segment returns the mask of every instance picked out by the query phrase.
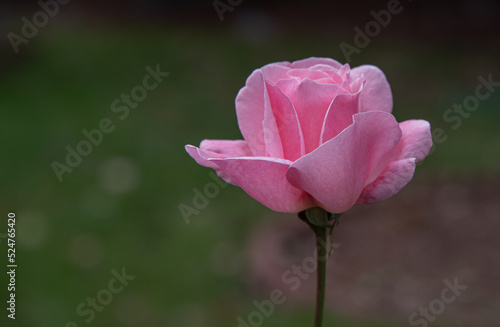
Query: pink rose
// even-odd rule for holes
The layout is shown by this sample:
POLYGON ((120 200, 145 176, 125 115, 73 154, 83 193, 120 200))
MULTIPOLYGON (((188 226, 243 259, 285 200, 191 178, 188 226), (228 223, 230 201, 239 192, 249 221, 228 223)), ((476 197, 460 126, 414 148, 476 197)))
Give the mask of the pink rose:
POLYGON ((310 58, 293 62, 272 63, 254 71, 236 97, 236 111, 240 130, 245 140, 203 140, 198 148, 187 144, 186 150, 198 164, 215 169, 219 176, 229 183, 239 186, 255 199, 272 210, 283 212, 299 212, 306 209, 319 206, 331 213, 343 213, 356 204, 373 203, 387 199, 402 189, 413 177, 416 162, 422 160, 428 153, 432 145, 429 122, 422 120, 410 120, 399 123, 391 113, 393 104, 391 90, 383 72, 375 66, 366 65, 353 68, 328 58, 310 58))

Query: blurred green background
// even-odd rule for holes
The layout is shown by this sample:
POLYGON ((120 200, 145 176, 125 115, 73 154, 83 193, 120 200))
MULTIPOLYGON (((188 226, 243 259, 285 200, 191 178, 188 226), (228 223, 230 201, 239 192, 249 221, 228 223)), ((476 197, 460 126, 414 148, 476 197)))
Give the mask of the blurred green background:
MULTIPOLYGON (((200 167, 184 152, 184 144, 198 145, 202 139, 241 139, 234 111, 234 97, 252 70, 274 61, 296 60, 312 56, 329 57, 345 62, 339 43, 353 43, 355 25, 362 28, 373 19, 369 11, 385 9, 388 2, 358 2, 353 4, 242 1, 220 21, 211 1, 82 3, 75 1, 61 6, 59 13, 15 54, 7 37, 2 38, 0 68, 1 140, 2 158, 0 166, 2 221, 0 232, 5 233, 8 211, 17 214, 17 320, 6 319, 6 310, 2 307, 1 326, 20 326, 78 326, 237 326, 236 317, 245 317, 254 309, 252 301, 267 298, 252 282, 249 235, 258 222, 279 219, 283 215, 272 213, 234 186, 226 187, 186 224, 178 208, 180 203, 192 205, 194 188, 201 189, 212 180, 209 169, 200 167), (95 129, 106 116, 117 126, 76 168, 59 182, 51 166, 54 160, 64 164, 67 146, 75 147, 83 138, 82 129, 95 129), (147 66, 158 66, 170 75, 121 121, 111 110, 111 103, 143 81, 147 66), (108 286, 113 271, 123 269, 136 278, 88 323, 76 311, 77 306, 108 286)), ((404 9, 358 54, 352 54, 351 68, 365 63, 379 66, 385 73, 394 91, 394 114, 399 121, 415 118, 430 120, 432 128, 442 127, 449 139, 436 146, 435 152, 418 167, 414 182, 406 187, 433 190, 452 181, 466 188, 499 181, 499 145, 500 91, 495 92, 454 131, 443 119, 443 112, 473 94, 480 75, 500 81, 498 31, 499 5, 493 1, 463 1, 450 8, 440 1, 429 4, 402 2, 404 9)), ((325 326, 404 326, 413 310, 364 316, 340 309, 328 311, 325 326)), ((262 326, 312 326, 312 306, 296 302, 281 305, 262 326)), ((41 8, 35 1, 1 4, 2 34, 21 33, 22 16, 30 17, 41 8)), ((445 314, 433 326, 491 326, 491 315, 476 324, 445 314)), ((373 206, 372 210, 391 210, 402 198, 398 196, 388 201, 387 207, 373 206)), ((1 274, 2 304, 7 298, 5 272, 1 274)), ((493 253, 499 249, 496 243, 481 250, 493 253)), ((420 198, 415 197, 417 207, 429 205, 420 198)), ((6 259, 5 234, 0 244, 6 259)), ((435 275, 438 281, 453 275, 435 275)), ((500 194, 492 193, 492 204, 500 194)), ((437 254, 445 262, 447 256, 437 254)))

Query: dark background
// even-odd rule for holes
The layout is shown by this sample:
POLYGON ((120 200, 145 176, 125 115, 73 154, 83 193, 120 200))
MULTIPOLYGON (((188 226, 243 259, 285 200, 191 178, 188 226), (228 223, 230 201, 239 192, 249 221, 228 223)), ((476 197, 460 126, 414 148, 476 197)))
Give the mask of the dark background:
MULTIPOLYGON (((193 206, 194 192, 213 182, 208 169, 200 167, 183 151, 186 143, 197 145, 203 138, 241 139, 234 111, 234 97, 252 71, 268 63, 317 56, 347 62, 339 45, 344 42, 354 45, 355 27, 363 29, 373 18, 370 12, 386 9, 388 1, 243 1, 220 19, 211 1, 72 1, 59 7, 59 12, 15 53, 7 35, 12 32, 22 36, 23 17, 32 18, 41 8, 37 1, 3 1, 0 5, 0 94, 1 114, 0 202, 3 213, 0 244, 6 260, 7 212, 16 212, 17 308, 15 321, 6 318, 7 311, 2 308, 1 326, 72 326, 237 326, 237 316, 247 318, 255 309, 253 302, 268 299, 271 289, 287 289, 280 279, 283 272, 313 252, 310 234, 293 215, 273 213, 232 185, 221 189, 187 224, 179 210, 180 203, 193 206), (51 165, 55 161, 64 163, 68 145, 74 149, 83 138, 82 129, 95 129, 104 117, 112 119, 116 128, 59 183, 51 165), (147 65, 171 73, 122 121, 110 109, 113 101, 143 82, 147 65), (107 288, 115 269, 136 277, 88 322, 75 311, 78 305, 107 288)), ((435 140, 435 151, 418 167, 414 180, 399 194, 381 204, 357 207, 346 213, 333 241, 339 244, 329 268, 326 326, 405 326, 411 314, 439 297, 447 279, 465 284, 469 287, 432 322, 433 326, 495 326, 500 320, 499 244, 499 123, 500 91, 496 90, 456 127, 443 119, 444 112, 475 93, 479 75, 500 82, 499 57, 500 3, 496 1, 413 1, 401 1, 402 9, 359 54, 352 54, 351 68, 363 64, 377 65, 384 71, 393 89, 394 114, 399 121, 416 118, 429 120, 433 129, 442 128, 447 138, 435 140)), ((312 326, 312 276, 265 320, 263 326, 312 326)), ((7 298, 5 272, 1 274, 2 304, 7 298)))

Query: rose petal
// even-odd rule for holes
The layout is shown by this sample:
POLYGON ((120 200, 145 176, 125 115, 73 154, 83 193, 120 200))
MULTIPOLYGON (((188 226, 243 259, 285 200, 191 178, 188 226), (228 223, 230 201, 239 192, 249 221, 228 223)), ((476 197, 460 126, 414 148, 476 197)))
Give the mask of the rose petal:
POLYGON ((299 121, 293 105, 290 100, 278 87, 268 84, 267 83, 267 88, 269 96, 270 102, 277 128, 277 133, 273 133, 273 137, 279 137, 282 145, 283 158, 293 161, 305 154, 304 142, 299 121))
POLYGON ((299 120, 303 135, 305 148, 305 152, 309 153, 319 146, 321 133, 324 120, 327 111, 336 95, 342 93, 347 93, 344 89, 338 85, 332 84, 319 84, 308 79, 299 82, 296 80, 280 80, 277 85, 290 99, 293 104, 299 120))
MULTIPOLYGON (((326 78, 331 79, 330 75, 324 72, 324 71, 301 68, 302 69, 292 69, 288 71, 287 76, 289 78, 296 78, 300 80, 308 78, 308 79, 315 80, 322 79, 326 78)), ((341 83, 336 83, 339 84, 341 83)))
POLYGON ((365 77, 365 83, 360 98, 360 112, 376 110, 383 111, 390 113, 392 112, 393 104, 392 92, 389 84, 383 72, 378 67, 370 65, 362 65, 351 70, 350 77, 354 81, 362 75, 365 77))
POLYGON ((355 93, 360 92, 363 88, 365 82, 365 78, 363 74, 362 76, 355 79, 351 78, 350 77, 351 82, 350 83, 349 90, 351 93, 355 93))
POLYGON ((284 158, 283 149, 279 133, 278 124, 274 116, 274 114, 270 100, 269 93, 267 86, 267 82, 265 82, 266 93, 265 94, 265 111, 263 124, 264 142, 265 144, 266 156, 277 158, 284 158))
POLYGON ((354 123, 332 139, 322 145, 312 152, 299 159, 292 164, 287 173, 287 180, 294 186, 307 192, 317 200, 325 210, 334 213, 342 213, 352 207, 356 202, 365 186, 371 170, 378 164, 379 160, 388 154, 397 144, 402 135, 398 124, 392 115, 381 111, 354 114, 354 123))
POLYGON ((353 115, 359 112, 358 102, 359 104, 359 92, 354 94, 340 94, 335 97, 328 110, 323 124, 320 141, 321 144, 331 139, 337 135, 350 125, 353 123, 353 115))
POLYGON ((320 84, 333 84, 341 85, 341 83, 339 84, 338 81, 334 80, 332 77, 327 77, 329 78, 324 78, 313 80, 317 83, 320 84))
POLYGON ((415 158, 401 159, 403 160, 394 161, 387 165, 382 173, 372 182, 365 187, 357 202, 359 204, 367 204, 374 203, 388 199, 400 191, 413 177, 415 168, 415 158))
POLYGON ((415 162, 419 161, 425 158, 432 146, 432 139, 430 125, 426 120, 408 120, 399 124, 402 131, 402 137, 398 144, 388 156, 381 162, 377 168, 373 170, 368 182, 357 203, 373 203, 385 200, 397 193, 412 179, 415 168, 415 162))
POLYGON ((312 70, 317 70, 323 72, 328 75, 329 79, 325 78, 317 79, 313 79, 318 83, 327 83, 332 84, 343 85, 344 81, 344 74, 343 70, 345 65, 343 66, 339 69, 329 66, 321 64, 317 64, 307 69, 312 70), (325 81, 328 80, 327 82, 323 82, 321 81, 325 81))
POLYGON ((253 155, 266 155, 265 143, 264 142, 263 123, 266 104, 264 79, 261 70, 255 70, 248 78, 245 86, 241 89, 236 97, 235 104, 238 124, 243 137, 252 151, 253 155))
POLYGON ((350 77, 350 73, 351 69, 349 64, 347 63, 343 65, 342 66, 338 71, 339 76, 344 80, 349 79, 350 77))
POLYGON ((245 141, 241 140, 205 140, 200 143, 200 148, 190 145, 186 145, 185 148, 188 153, 199 165, 210 168, 215 169, 217 174, 224 180, 229 183, 234 184, 231 178, 220 169, 219 166, 208 160, 215 158, 245 157, 252 155, 251 151, 245 141))
POLYGON ((422 120, 409 120, 399 124, 402 131, 402 137, 398 144, 389 155, 379 162, 378 166, 372 170, 368 183, 357 202, 360 203, 373 203, 385 200, 389 198, 398 192, 412 179, 415 168, 415 162, 423 159, 428 153, 432 145, 432 139, 429 122, 422 120))
POLYGON ((430 126, 429 122, 424 120, 408 120, 400 123, 400 127, 402 131, 402 137, 395 151, 395 155, 398 159, 407 158, 415 158, 417 162, 423 160, 429 152, 433 144, 430 126))
POLYGON ((339 69, 342 65, 337 61, 330 58, 325 58, 312 57, 304 59, 295 61, 291 63, 291 68, 308 68, 315 65, 326 65, 339 69))
POLYGON ((279 63, 274 63, 266 65, 261 68, 265 80, 274 84, 279 80, 281 79, 285 79, 287 78, 287 74, 290 70, 291 64, 290 62, 277 62, 279 63))
POLYGON ((288 160, 264 157, 253 157, 249 158, 210 159, 210 161, 217 164, 239 186, 253 198, 265 206, 275 211, 296 213, 316 205, 313 200, 307 193, 292 186, 288 182, 286 178, 286 172, 292 162, 288 160))
POLYGON ((402 131, 402 137, 398 144, 391 153, 386 156, 379 162, 378 166, 373 169, 367 183, 372 183, 386 168, 391 162, 397 161, 403 159, 412 158, 416 160, 417 162, 425 158, 432 146, 432 138, 430 128, 430 124, 424 120, 409 120, 399 124, 400 128, 402 131))
POLYGON ((322 71, 330 75, 331 73, 337 74, 339 70, 339 68, 337 68, 337 66, 334 67, 330 65, 322 64, 316 64, 306 69, 313 70, 315 70, 322 71))

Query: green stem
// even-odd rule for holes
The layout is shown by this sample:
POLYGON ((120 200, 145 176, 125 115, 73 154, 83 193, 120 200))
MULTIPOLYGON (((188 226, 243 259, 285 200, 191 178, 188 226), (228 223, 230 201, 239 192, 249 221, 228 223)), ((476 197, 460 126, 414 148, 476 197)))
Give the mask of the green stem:
POLYGON ((326 228, 320 227, 313 228, 316 236, 317 258, 317 277, 316 300, 315 316, 314 323, 314 327, 320 327, 322 326, 324 307, 325 299, 326 277, 326 264, 327 260, 326 237, 326 228))
POLYGON ((299 212, 298 217, 303 221, 314 231, 316 239, 317 265, 317 277, 316 300, 314 327, 322 327, 325 300, 326 278, 326 267, 328 255, 327 246, 327 229, 330 229, 330 237, 339 221, 339 219, 342 214, 332 214, 319 207, 315 207, 299 212))

